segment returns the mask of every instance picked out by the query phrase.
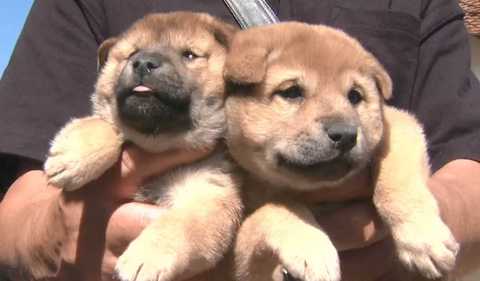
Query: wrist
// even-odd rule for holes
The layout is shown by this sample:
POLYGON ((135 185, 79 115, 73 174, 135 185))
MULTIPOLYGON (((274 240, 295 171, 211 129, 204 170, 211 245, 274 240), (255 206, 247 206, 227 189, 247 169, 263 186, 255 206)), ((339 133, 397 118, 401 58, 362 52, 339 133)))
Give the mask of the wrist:
POLYGON ((29 276, 32 280, 42 279, 55 276, 58 271, 61 260, 61 248, 63 245, 65 233, 56 196, 51 198, 42 200, 34 203, 25 211, 30 213, 25 214, 20 233, 15 242, 15 255, 18 259, 17 266, 21 274, 29 276))
POLYGON ((472 176, 468 174, 468 170, 463 161, 471 162, 468 160, 456 160, 447 164, 431 176, 429 180, 428 185, 430 189, 437 201, 442 218, 449 227, 459 243, 464 244, 471 242, 478 242, 479 236, 477 231, 472 231, 469 226, 478 224, 476 221, 477 216, 472 216, 472 210, 475 210, 477 204, 475 195, 480 185, 472 184, 471 180, 472 176))
POLYGON ((443 167, 430 178, 429 185, 432 192, 437 199, 444 221, 450 228, 455 237, 461 246, 460 252, 457 256, 457 260, 455 272, 455 276, 461 276, 475 269, 478 269, 478 259, 480 251, 480 213, 476 211, 478 208, 478 199, 480 195, 480 163, 470 160, 454 160, 443 167))

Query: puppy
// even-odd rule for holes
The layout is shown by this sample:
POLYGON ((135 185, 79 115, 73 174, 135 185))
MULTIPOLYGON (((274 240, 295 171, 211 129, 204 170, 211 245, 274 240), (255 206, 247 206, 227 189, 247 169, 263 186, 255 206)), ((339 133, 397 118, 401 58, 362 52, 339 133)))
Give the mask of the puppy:
POLYGON ((293 278, 308 281, 335 281, 340 279, 338 255, 331 241, 316 222, 306 202, 301 199, 308 192, 338 188, 345 180, 360 173, 371 173, 374 177, 374 203, 380 215, 389 227, 395 241, 399 259, 411 269, 415 269, 428 278, 439 278, 453 268, 458 246, 450 231, 441 219, 436 202, 426 185, 430 172, 424 135, 418 122, 409 114, 385 105, 384 100, 390 98, 392 91, 391 80, 379 62, 356 41, 342 32, 328 27, 294 23, 284 23, 239 32, 235 35, 225 66, 225 74, 229 87, 226 104, 227 126, 227 145, 232 156, 247 173, 244 184, 248 216, 240 228, 235 245, 236 275, 238 280, 282 280, 281 264, 293 278))
MULTIPOLYGON (((118 37, 107 40, 99 48, 99 62, 101 69, 92 98, 93 116, 71 121, 57 135, 53 141, 45 167, 49 182, 68 191, 75 190, 100 176, 119 159, 122 143, 131 142, 150 152, 159 152, 171 149, 213 149, 225 130, 223 67, 227 49, 235 28, 208 15, 183 12, 166 14, 152 14, 140 20, 118 37)), ((238 225, 242 210, 238 188, 240 182, 221 151, 201 161, 178 169, 154 181, 146 187, 139 197, 156 203, 165 210, 161 217, 148 226, 129 246, 119 259, 116 268, 120 280, 171 280, 190 277, 213 267, 228 250, 238 225)))

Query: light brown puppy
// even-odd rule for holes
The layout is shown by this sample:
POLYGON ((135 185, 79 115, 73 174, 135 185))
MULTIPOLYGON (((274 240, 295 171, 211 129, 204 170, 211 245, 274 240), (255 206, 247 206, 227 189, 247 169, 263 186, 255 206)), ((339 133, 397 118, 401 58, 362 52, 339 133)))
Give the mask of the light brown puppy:
POLYGON ((235 246, 236 272, 238 280, 282 280, 281 266, 295 278, 307 281, 335 281, 341 279, 337 252, 327 236, 316 222, 306 203, 300 199, 305 193, 325 189, 334 189, 351 176, 358 173, 373 173, 375 187, 373 199, 380 215, 389 226, 397 247, 399 259, 411 269, 415 269, 428 278, 439 278, 453 268, 458 247, 450 231, 441 219, 436 202, 426 185, 430 172, 424 135, 418 122, 409 114, 385 105, 383 101, 391 97, 392 87, 390 78, 379 62, 356 41, 342 32, 328 27, 294 23, 283 23, 276 25, 257 28, 237 33, 231 46, 225 67, 225 75, 231 87, 226 104, 227 124, 227 143, 232 156, 248 174, 244 182, 248 214, 240 229, 235 246))
MULTIPOLYGON (((93 116, 71 121, 55 136, 45 167, 49 182, 68 191, 77 189, 101 175, 118 160, 123 142, 132 142, 150 152, 157 152, 172 149, 213 149, 225 130, 223 68, 227 49, 235 28, 205 14, 179 12, 167 14, 152 14, 138 21, 119 37, 107 40, 99 49, 99 60, 101 70, 92 99, 93 103, 93 116), (105 120, 103 124, 98 119, 105 120)), ((119 258, 116 268, 120 280, 171 280, 190 277, 214 267, 229 248, 241 217, 242 206, 238 190, 239 182, 232 172, 232 167, 220 151, 204 160, 178 169, 153 181, 139 197, 156 203, 166 211, 143 231, 119 258)))

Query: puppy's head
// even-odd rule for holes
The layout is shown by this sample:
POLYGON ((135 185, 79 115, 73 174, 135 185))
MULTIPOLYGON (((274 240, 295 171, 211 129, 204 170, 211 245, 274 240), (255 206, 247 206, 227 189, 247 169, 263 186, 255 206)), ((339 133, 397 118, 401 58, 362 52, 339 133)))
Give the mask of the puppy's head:
POLYGON ((365 166, 383 137, 383 121, 382 102, 391 96, 391 80, 378 61, 355 40, 338 30, 323 26, 316 26, 297 23, 285 23, 238 32, 234 38, 225 66, 225 76, 228 82, 228 96, 226 104, 227 122, 227 142, 233 157, 247 170, 275 184, 302 190, 307 190, 338 184, 365 166))
POLYGON ((152 14, 140 20, 118 37, 107 40, 100 46, 98 60, 101 71, 96 86, 96 91, 93 97, 94 109, 97 113, 117 123, 127 138, 148 150, 158 151, 173 147, 186 146, 193 147, 212 146, 223 131, 224 127, 223 105, 224 97, 223 68, 226 52, 235 28, 205 14, 182 12, 164 14, 152 14))

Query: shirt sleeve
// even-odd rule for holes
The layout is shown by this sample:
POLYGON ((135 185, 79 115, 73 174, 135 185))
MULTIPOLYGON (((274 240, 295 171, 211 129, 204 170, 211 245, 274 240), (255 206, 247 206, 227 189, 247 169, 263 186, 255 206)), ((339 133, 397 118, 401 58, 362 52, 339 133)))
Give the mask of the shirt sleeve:
POLYGON ((43 161, 47 151, 49 142, 57 131, 71 118, 87 115, 90 109, 89 97, 92 92, 96 74, 96 51, 99 44, 103 39, 101 4, 102 1, 46 0, 36 0, 33 5, 0 84, 0 154, 8 154, 43 161))
POLYGON ((431 0, 425 7, 422 20, 421 33, 422 39, 418 57, 418 64, 410 108, 424 125, 429 145, 432 167, 434 171, 451 161, 457 159, 465 159, 480 160, 480 83, 471 70, 471 57, 468 34, 463 21, 463 13, 456 0, 431 0))

